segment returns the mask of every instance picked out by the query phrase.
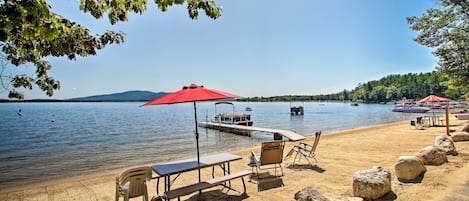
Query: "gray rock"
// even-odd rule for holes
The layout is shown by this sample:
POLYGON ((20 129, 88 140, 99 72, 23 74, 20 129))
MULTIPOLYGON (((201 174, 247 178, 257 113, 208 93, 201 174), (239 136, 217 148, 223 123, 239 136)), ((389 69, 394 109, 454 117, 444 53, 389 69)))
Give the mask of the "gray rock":
POLYGON ((440 165, 445 163, 449 160, 447 160, 447 155, 446 151, 441 148, 441 147, 433 145, 434 146, 430 146, 423 148, 417 156, 418 157, 420 158, 425 165, 440 165))
POLYGON ((451 140, 452 138, 453 142, 468 141, 469 141, 469 133, 456 133, 451 135, 451 140))
POLYGON ((435 140, 435 145, 438 146, 439 146, 446 151, 447 155, 451 155, 455 156, 459 154, 458 153, 456 150, 453 140, 448 136, 438 136, 435 140))
POLYGON ((353 178, 353 196, 360 197, 364 198, 365 200, 370 199, 376 199, 381 197, 392 191, 391 190, 391 175, 390 171, 386 168, 378 166, 376 166, 370 169, 358 171, 354 173, 353 178))
POLYGON ((399 157, 394 165, 395 172, 398 179, 401 181, 405 182, 409 181, 413 181, 415 180, 426 171, 426 169, 423 162, 416 156, 403 156, 399 157))
POLYGON ((296 193, 295 194, 294 201, 329 201, 329 199, 324 196, 318 191, 314 188, 310 186, 302 189, 296 193))

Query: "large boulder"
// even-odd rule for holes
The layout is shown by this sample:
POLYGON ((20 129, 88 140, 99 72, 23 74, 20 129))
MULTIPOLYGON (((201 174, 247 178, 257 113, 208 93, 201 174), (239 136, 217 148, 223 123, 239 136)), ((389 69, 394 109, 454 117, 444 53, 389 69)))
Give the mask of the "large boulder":
POLYGON ((313 187, 311 187, 310 186, 302 189, 296 193, 295 194, 294 201, 329 201, 329 199, 324 196, 318 191, 313 187))
POLYGON ((468 141, 469 141, 469 133, 456 133, 451 135, 451 140, 452 138, 453 142, 468 141))
POLYGON ((441 148, 441 147, 433 145, 434 146, 430 146, 423 148, 417 156, 418 157, 420 158, 425 165, 440 165, 445 163, 449 160, 447 160, 447 155, 446 151, 441 148))
POLYGON ((408 182, 414 181, 419 178, 419 176, 423 174, 426 170, 426 169, 423 162, 416 156, 402 156, 397 159, 397 160, 394 165, 395 172, 397 177, 399 181, 408 182))
POLYGON ((446 151, 447 155, 451 155, 455 156, 459 154, 458 153, 456 150, 453 140, 448 136, 438 136, 435 140, 435 145, 438 146, 439 146, 446 151))
POLYGON ((381 197, 392 191, 391 190, 391 175, 390 171, 386 168, 378 166, 376 166, 370 169, 358 171, 354 173, 353 178, 353 196, 360 197, 364 198, 365 200, 370 199, 376 199, 381 197))

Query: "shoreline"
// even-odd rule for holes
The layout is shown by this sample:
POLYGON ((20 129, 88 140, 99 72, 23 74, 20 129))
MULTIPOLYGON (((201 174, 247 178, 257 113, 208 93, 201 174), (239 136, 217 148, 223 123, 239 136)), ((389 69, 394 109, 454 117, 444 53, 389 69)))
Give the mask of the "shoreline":
MULTIPOLYGON (((109 175, 118 175, 127 169, 134 167, 155 165, 155 164, 187 159, 192 158, 191 156, 187 157, 182 157, 176 158, 169 160, 163 160, 156 163, 151 162, 147 163, 136 164, 123 168, 119 168, 106 170, 90 171, 90 173, 78 173, 71 176, 59 176, 55 178, 38 181, 24 184, 10 185, 1 186, 0 193, 4 191, 8 191, 17 190, 23 188, 33 188, 38 186, 55 184, 60 183, 80 180, 109 175)), ((362 131, 395 125, 397 125, 408 121, 402 121, 396 122, 367 126, 348 129, 338 131, 334 131, 330 133, 323 133, 322 138, 327 135, 328 136, 337 135, 337 136, 350 134, 362 131)), ((204 153, 207 154, 213 154, 225 152, 237 152, 249 149, 250 150, 261 146, 259 145, 241 147, 230 150, 225 150, 216 152, 204 153)), ((305 140, 310 140, 314 139, 314 135, 305 136, 305 140)), ((287 142, 288 143, 296 143, 294 142, 287 142)))
MULTIPOLYGON (((349 129, 327 133, 321 136, 318 148, 318 166, 326 171, 322 172, 295 169, 290 167, 291 159, 283 162, 285 176, 282 179, 285 186, 258 192, 255 184, 247 181, 248 195, 247 200, 253 200, 274 198, 282 200, 291 200, 296 192, 303 187, 314 186, 324 195, 329 198, 337 198, 351 196, 353 172, 378 165, 391 169, 392 183, 392 189, 398 200, 414 200, 443 199, 462 186, 469 180, 468 162, 469 156, 469 142, 456 142, 456 147, 460 154, 454 157, 448 156, 449 162, 440 166, 427 166, 427 171, 422 182, 415 184, 402 183, 398 182, 395 176, 392 164, 399 156, 410 155, 416 155, 423 147, 432 145, 435 137, 444 134, 444 127, 433 127, 422 130, 411 129, 408 121, 397 122, 349 129), (457 175, 458 179, 453 179, 457 175)), ((122 169, 116 169, 70 177, 61 178, 23 185, 4 187, 0 190, 0 200, 9 200, 17 197, 13 195, 20 195, 27 200, 67 200, 71 198, 81 200, 114 200, 115 177, 130 166, 122 169), (55 196, 59 199, 48 199, 55 196)), ((244 158, 231 165, 234 170, 248 169, 249 155, 251 151, 260 152, 260 144, 255 146, 242 148, 228 151, 244 158)), ((466 121, 457 120, 451 116, 452 129, 460 130, 466 121)), ((156 194, 155 189, 155 180, 148 185, 150 197, 156 194)), ((178 185, 192 183, 191 178, 185 178, 178 179, 178 185)), ((286 142, 285 152, 299 142, 286 142)), ((315 137, 309 136, 303 141, 310 143, 315 137)), ((236 192, 229 192, 234 196, 240 194, 236 192)), ((183 200, 192 196, 183 196, 183 200)), ((211 191, 206 196, 211 197, 211 191)), ((202 174, 209 175, 208 171, 202 174)))

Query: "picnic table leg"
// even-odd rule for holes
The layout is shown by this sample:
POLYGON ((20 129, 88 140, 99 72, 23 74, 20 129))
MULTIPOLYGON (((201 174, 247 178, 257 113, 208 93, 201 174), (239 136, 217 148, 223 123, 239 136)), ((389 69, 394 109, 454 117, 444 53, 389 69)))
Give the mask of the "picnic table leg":
MULTIPOLYGON (((169 174, 168 176, 164 176, 164 195, 166 195, 166 192, 170 191, 169 190, 169 174)), ((168 201, 171 199, 167 198, 168 201)))
POLYGON ((171 180, 170 182, 170 177, 169 174, 166 178, 165 176, 165 184, 166 182, 165 187, 166 188, 165 191, 166 192, 170 190, 171 180))
POLYGON ((246 191, 246 187, 245 182, 243 177, 241 177, 243 185, 244 193, 245 195, 246 191))
POLYGON ((159 195, 159 183, 160 177, 157 178, 156 189, 157 195, 159 195))
MULTIPOLYGON (((228 162, 228 174, 230 174, 230 162, 228 162)), ((229 182, 229 186, 231 189, 231 180, 227 182, 229 182)), ((243 182, 244 182, 244 181, 243 180, 243 182)))
POLYGON ((215 168, 215 166, 212 166, 212 178, 215 178, 214 174, 215 168))

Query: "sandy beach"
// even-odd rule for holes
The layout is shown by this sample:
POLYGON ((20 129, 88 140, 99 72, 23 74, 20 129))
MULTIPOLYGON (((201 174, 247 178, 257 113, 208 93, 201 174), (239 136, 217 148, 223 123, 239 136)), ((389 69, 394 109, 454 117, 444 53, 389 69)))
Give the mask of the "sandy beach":
MULTIPOLYGON (((284 176, 279 180, 258 184, 254 182, 246 182, 247 188, 247 195, 243 195, 239 192, 222 190, 222 187, 215 187, 204 191, 202 195, 206 200, 292 200, 296 192, 307 186, 313 186, 329 199, 341 199, 346 200, 352 196, 352 176, 354 172, 370 168, 374 166, 380 166, 390 169, 392 178, 392 192, 380 200, 469 200, 469 142, 456 142, 455 146, 460 155, 454 156, 448 155, 448 163, 438 166, 426 166, 427 171, 420 183, 400 183, 395 176, 393 165, 399 156, 416 156, 422 148, 434 144, 435 138, 440 135, 445 135, 445 127, 430 127, 423 130, 412 129, 408 121, 395 123, 348 130, 332 133, 323 133, 317 151, 318 167, 293 166, 291 158, 283 162, 284 176)), ((27 185, 5 188, 0 190, 0 200, 47 200, 51 201, 68 200, 93 200, 106 201, 115 199, 115 179, 124 169, 77 177, 66 178, 27 185)), ((260 155, 260 146, 230 152, 244 158, 231 164, 231 171, 251 170, 248 166, 250 152, 254 151, 260 155)), ((196 171, 181 174, 174 187, 197 182, 196 171)), ((458 120, 451 115, 450 128, 459 132, 468 120, 458 120)), ((148 186, 149 197, 156 196, 156 180, 152 180, 148 186)), ((211 169, 207 168, 202 170, 202 178, 210 179, 211 169)), ((242 191, 242 182, 238 179, 232 181, 233 187, 242 191)), ((181 200, 198 200, 199 195, 193 194, 188 196, 184 196, 181 200)), ((285 153, 294 145, 299 142, 286 142, 285 153)), ((312 144, 314 137, 303 140, 312 144)), ((133 200, 141 200, 140 197, 133 200)))

